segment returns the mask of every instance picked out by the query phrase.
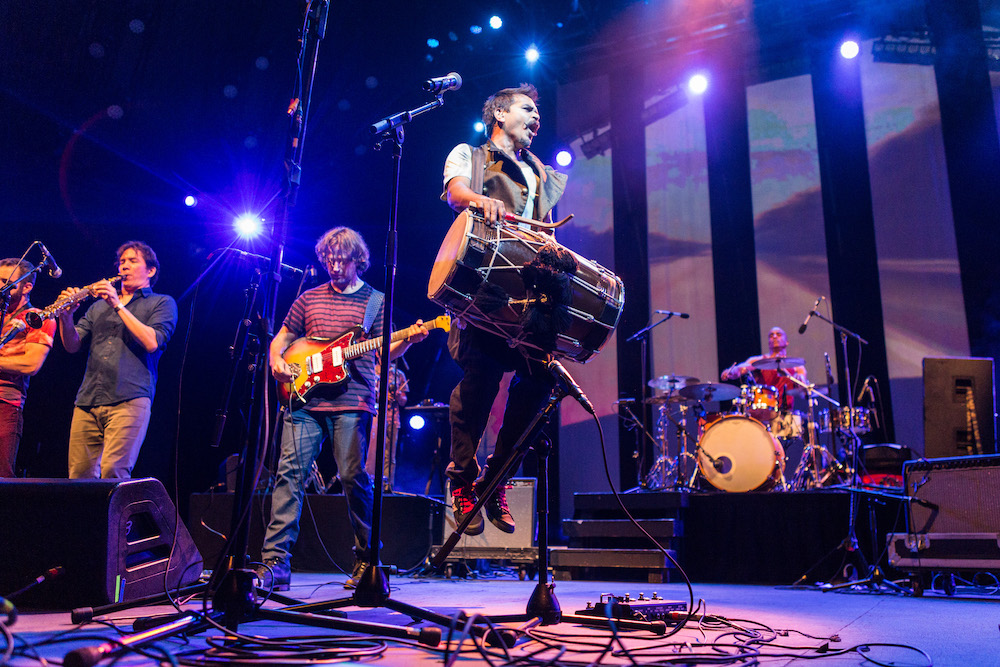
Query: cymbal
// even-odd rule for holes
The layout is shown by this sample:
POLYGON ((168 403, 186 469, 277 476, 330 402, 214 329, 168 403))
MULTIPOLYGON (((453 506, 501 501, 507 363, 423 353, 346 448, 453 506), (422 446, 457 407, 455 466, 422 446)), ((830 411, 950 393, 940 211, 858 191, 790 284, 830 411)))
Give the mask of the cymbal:
POLYGON ((801 358, 781 357, 775 357, 771 358, 765 358, 752 362, 752 366, 757 369, 761 370, 785 368, 785 369, 805 365, 805 361, 801 358))
POLYGON ((694 384, 699 382, 698 378, 687 376, 665 375, 648 381, 647 386, 664 391, 670 391, 680 386, 694 384))
POLYGON ((709 383, 704 383, 684 387, 680 389, 678 393, 682 396, 689 399, 706 402, 732 400, 739 396, 740 392, 739 388, 729 384, 709 383))
POLYGON ((673 394, 664 394, 648 398, 643 401, 645 404, 660 405, 669 403, 672 404, 688 403, 691 399, 686 398, 675 393, 673 394))

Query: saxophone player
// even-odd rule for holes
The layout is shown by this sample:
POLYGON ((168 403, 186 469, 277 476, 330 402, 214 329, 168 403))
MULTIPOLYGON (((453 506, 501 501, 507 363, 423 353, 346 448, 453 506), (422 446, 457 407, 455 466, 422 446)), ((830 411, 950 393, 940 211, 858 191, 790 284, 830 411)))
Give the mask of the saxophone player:
MULTIPOLYGON (((106 279, 93 284, 90 291, 98 298, 74 325, 73 316, 78 303, 58 313, 60 338, 68 353, 75 353, 88 343, 89 352, 85 374, 76 398, 70 433, 68 461, 70 478, 129 479, 147 431, 155 391, 158 363, 164 348, 176 328, 178 316, 176 303, 171 296, 154 293, 151 288, 159 275, 159 262, 152 248, 138 241, 128 241, 117 250, 117 261, 121 284, 120 292, 106 279)), ((78 290, 63 291, 60 297, 70 299, 78 290)))
POLYGON ((39 371, 52 347, 56 326, 54 320, 48 320, 38 329, 25 326, 24 316, 30 312, 39 312, 30 305, 29 296, 34 286, 35 276, 30 263, 16 258, 0 259, 0 289, 16 281, 25 274, 31 274, 11 292, 1 339, 7 341, 0 349, 0 477, 15 477, 15 463, 23 426, 23 411, 30 377, 39 371))

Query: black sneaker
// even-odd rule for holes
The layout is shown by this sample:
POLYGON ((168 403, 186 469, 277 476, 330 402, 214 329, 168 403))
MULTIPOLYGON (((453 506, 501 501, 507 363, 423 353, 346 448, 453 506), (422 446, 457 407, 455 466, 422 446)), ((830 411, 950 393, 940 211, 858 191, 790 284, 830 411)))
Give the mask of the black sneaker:
POLYGON ((352 575, 347 579, 343 585, 345 589, 354 589, 356 588, 368 566, 368 562, 363 560, 357 560, 354 565, 352 575))
POLYGON ((508 533, 515 533, 515 522, 510 512, 506 497, 506 484, 501 484, 484 505, 487 517, 494 526, 503 532, 508 533))
POLYGON ((290 562, 275 558, 264 559, 264 564, 256 568, 257 576, 261 583, 261 587, 273 591, 288 591, 290 587, 290 562))
MULTIPOLYGON (((477 501, 473 485, 469 485, 452 489, 452 503, 456 525, 461 524, 472 511, 477 501)), ((485 524, 481 514, 477 512, 475 516, 465 530, 465 535, 474 536, 481 534, 484 530, 485 524)))

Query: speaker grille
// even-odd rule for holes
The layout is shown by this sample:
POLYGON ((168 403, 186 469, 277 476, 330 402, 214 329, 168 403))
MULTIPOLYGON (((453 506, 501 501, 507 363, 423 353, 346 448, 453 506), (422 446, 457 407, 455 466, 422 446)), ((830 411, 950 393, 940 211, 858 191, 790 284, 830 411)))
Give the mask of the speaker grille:
POLYGON ((958 457, 908 462, 904 464, 906 491, 914 500, 909 503, 908 526, 911 533, 1000 533, 1000 477, 1000 455, 978 457, 958 457))

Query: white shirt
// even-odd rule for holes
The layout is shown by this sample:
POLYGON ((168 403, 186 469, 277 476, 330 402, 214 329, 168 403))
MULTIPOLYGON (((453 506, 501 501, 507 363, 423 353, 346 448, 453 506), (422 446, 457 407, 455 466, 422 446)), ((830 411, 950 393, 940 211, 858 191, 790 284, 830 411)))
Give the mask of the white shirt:
MULTIPOLYGON (((448 184, 454 177, 463 176, 472 181, 472 152, 473 148, 470 144, 464 143, 456 146, 449 154, 446 160, 444 170, 444 187, 447 191, 448 184)), ((527 218, 533 218, 533 209, 536 191, 536 174, 526 162, 518 160, 517 163, 523 174, 527 187, 527 203, 524 210, 517 214, 527 218)), ((518 226, 529 230, 530 226, 522 224, 518 226)))

